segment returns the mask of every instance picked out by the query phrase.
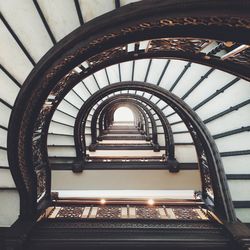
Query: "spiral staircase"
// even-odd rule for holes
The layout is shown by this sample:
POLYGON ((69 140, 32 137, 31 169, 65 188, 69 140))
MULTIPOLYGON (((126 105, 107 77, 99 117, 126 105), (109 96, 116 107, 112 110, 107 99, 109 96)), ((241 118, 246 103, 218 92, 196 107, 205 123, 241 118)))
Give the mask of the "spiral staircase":
POLYGON ((248 249, 250 242, 249 224, 250 220, 250 132, 249 37, 249 1, 186 1, 161 1, 35 0, 31 1, 17 0, 6 1, 0 0, 1 21, 0 32, 0 88, 0 201, 0 249, 83 249, 114 249, 118 247, 128 248, 132 246, 145 249, 248 249), (119 119, 115 118, 121 109, 125 110, 119 119), (65 70, 63 76, 59 70, 65 70), (53 78, 57 73, 62 75, 53 78))

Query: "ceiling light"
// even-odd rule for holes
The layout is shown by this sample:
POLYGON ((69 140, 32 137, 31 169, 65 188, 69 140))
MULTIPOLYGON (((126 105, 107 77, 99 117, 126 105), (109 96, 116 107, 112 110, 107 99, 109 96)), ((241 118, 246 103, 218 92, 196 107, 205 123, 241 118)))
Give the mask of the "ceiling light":
POLYGON ((106 202, 106 200, 105 199, 101 199, 100 202, 101 204, 105 204, 106 202))
POLYGON ((155 203, 156 202, 152 199, 150 199, 147 201, 148 205, 154 205, 155 203))

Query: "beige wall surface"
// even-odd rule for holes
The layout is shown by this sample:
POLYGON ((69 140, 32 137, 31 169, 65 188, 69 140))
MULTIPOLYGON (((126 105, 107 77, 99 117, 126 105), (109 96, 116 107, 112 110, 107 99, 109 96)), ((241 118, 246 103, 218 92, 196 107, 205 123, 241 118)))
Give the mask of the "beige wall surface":
POLYGON ((183 170, 178 173, 171 173, 167 170, 86 170, 81 173, 77 174, 70 171, 52 171, 52 189, 55 190, 201 190, 200 174, 198 170, 183 170))

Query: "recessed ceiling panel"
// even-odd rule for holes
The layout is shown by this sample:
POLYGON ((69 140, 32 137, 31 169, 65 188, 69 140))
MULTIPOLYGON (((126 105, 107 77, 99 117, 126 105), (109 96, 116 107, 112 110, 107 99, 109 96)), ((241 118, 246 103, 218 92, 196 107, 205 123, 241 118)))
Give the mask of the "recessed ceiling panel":
POLYGON ((1 91, 0 94, 0 98, 1 98, 10 104, 13 105, 15 101, 17 95, 20 89, 3 71, 0 71, 0 87, 1 91))
MULTIPOLYGON (((189 91, 191 87, 193 87, 196 82, 199 81, 202 76, 206 74, 211 67, 210 67, 195 63, 192 63, 190 66, 181 78, 177 84, 173 91, 173 93, 181 97, 187 92, 189 91)), ((188 64, 187 62, 186 66, 188 64)))
POLYGON ((97 81, 100 87, 101 88, 102 88, 108 85, 109 84, 108 81, 105 71, 106 70, 101 70, 99 71, 94 74, 97 81))
POLYGON ((212 74, 199 85, 184 101, 192 107, 193 107, 201 102, 221 88, 236 78, 236 77, 232 75, 225 72, 223 72, 219 70, 215 70, 212 74))
POLYGON ((0 21, 0 34, 2 34, 0 37, 0 61, 3 66, 22 84, 31 70, 32 70, 33 66, 14 39, 4 25, 2 21, 0 21))
POLYGON ((115 1, 113 0, 79 0, 79 5, 80 3, 81 10, 83 17, 84 22, 90 21, 92 19, 103 14, 113 10, 115 9, 115 1))
POLYGON ((65 37, 68 34, 75 29, 80 25, 78 17, 76 13, 76 8, 74 2, 74 1, 50 0, 38 0, 39 5, 46 20, 56 40, 58 41, 65 37))
POLYGON ((131 81, 132 79, 132 72, 133 62, 131 61, 127 61, 129 62, 125 62, 120 64, 121 70, 121 80, 124 81, 131 81))
POLYGON ((165 73, 161 81, 160 86, 168 90, 171 88, 178 77, 181 73, 184 67, 187 63, 188 62, 177 60, 171 60, 165 73))
POLYGON ((135 81, 139 81, 143 82, 145 79, 147 68, 150 60, 148 59, 143 59, 139 60, 136 60, 135 63, 135 68, 134 79, 135 81))
POLYGON ((116 83, 120 81, 119 78, 119 71, 117 63, 116 65, 114 65, 107 67, 107 73, 111 84, 112 83, 116 83))
POLYGON ((160 77, 162 73, 167 61, 169 61, 166 59, 153 59, 151 64, 147 79, 147 82, 150 83, 157 84, 160 77))
MULTIPOLYGON (((33 2, 29 1, 12 0, 10 1, 0 1, 0 8, 3 15, 13 30, 33 59, 37 62, 53 45, 53 44, 47 32, 37 11, 33 2)), ((51 3, 54 1, 50 1, 51 3)))

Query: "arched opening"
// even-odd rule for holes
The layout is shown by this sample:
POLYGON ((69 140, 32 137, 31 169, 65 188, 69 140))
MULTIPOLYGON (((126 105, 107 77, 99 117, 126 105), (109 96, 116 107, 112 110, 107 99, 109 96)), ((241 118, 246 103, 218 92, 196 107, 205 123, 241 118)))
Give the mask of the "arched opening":
POLYGON ((134 121, 134 116, 132 110, 127 107, 121 107, 117 109, 116 109, 114 113, 114 122, 124 122, 133 123, 134 121))
MULTIPOLYGON (((99 26, 92 29, 91 22, 85 29, 79 28, 47 54, 28 78, 16 101, 11 117, 8 136, 8 153, 11 170, 21 197, 21 220, 31 220, 35 222, 43 212, 46 218, 49 208, 50 218, 55 217, 71 216, 73 210, 77 218, 110 218, 110 213, 116 219, 120 216, 129 219, 181 219, 177 215, 180 210, 185 212, 183 205, 192 205, 196 208, 189 207, 188 211, 196 211, 195 219, 211 221, 207 214, 211 215, 216 226, 223 222, 238 224, 235 214, 219 152, 214 141, 205 124, 195 111, 240 80, 238 76, 225 85, 192 108, 184 101, 214 69, 210 69, 186 92, 179 97, 172 93, 183 76, 192 63, 196 62, 227 71, 248 79, 247 66, 237 62, 228 60, 234 48, 222 57, 213 57, 217 50, 224 46, 227 40, 242 44, 247 41, 246 34, 248 29, 242 20, 237 8, 229 11, 224 1, 225 12, 221 13, 208 3, 204 5, 198 2, 196 10, 200 10, 199 15, 195 16, 192 10, 187 11, 182 5, 175 14, 171 11, 177 7, 158 2, 152 7, 149 1, 145 8, 141 3, 131 13, 124 16, 115 16, 113 20, 103 17, 99 21, 99 26), (116 175, 111 172, 117 167, 110 159, 106 160, 113 170, 102 169, 103 165, 98 164, 91 159, 91 154, 111 132, 117 134, 110 126, 116 119, 116 110, 125 105, 126 100, 101 107, 113 95, 118 93, 139 95, 139 99, 127 107, 134 112, 133 121, 136 122, 134 131, 139 138, 153 140, 154 128, 161 128, 162 132, 156 129, 158 137, 161 133, 166 141, 164 150, 168 152, 154 165, 156 176, 147 171, 148 178, 156 187, 161 176, 160 170, 164 164, 167 180, 174 180, 173 171, 178 178, 183 174, 175 157, 175 147, 178 143, 173 144, 173 134, 189 133, 193 142, 186 142, 180 144, 195 148, 197 156, 196 162, 201 178, 201 184, 195 196, 191 201, 182 197, 181 209, 167 207, 181 205, 175 200, 153 201, 153 194, 143 199, 120 201, 119 199, 107 201, 103 194, 96 199, 82 200, 75 193, 75 199, 67 200, 68 196, 61 197, 51 192, 51 184, 53 189, 53 179, 56 174, 58 180, 65 188, 68 183, 64 182, 62 166, 51 171, 53 153, 68 151, 69 155, 58 155, 65 160, 62 165, 67 167, 68 160, 72 166, 67 170, 74 170, 70 172, 78 181, 71 184, 83 186, 90 183, 86 190, 95 189, 102 181, 105 175, 109 177, 109 185, 129 183, 130 176, 120 175, 122 166, 116 175), (170 87, 159 86, 172 58, 189 60, 170 87), (65 134, 50 132, 51 136, 65 136, 67 144, 47 144, 51 123, 66 127, 65 134), (153 75, 149 73, 156 57, 165 59, 162 71, 152 85, 148 83, 153 75), (75 112, 67 113, 58 107, 63 101, 69 103, 66 97, 69 92, 80 99, 78 104, 71 104, 75 112), (139 58, 147 61, 145 73, 139 81, 135 81, 135 71, 139 58), (131 82, 125 82, 121 76, 125 62, 131 65, 131 82), (98 83, 97 75, 101 70, 107 82, 102 88, 98 83), (224 39, 226 39, 214 49, 206 53, 205 48, 224 39), (79 86, 80 84, 89 97, 84 99, 80 96, 79 86), (168 113, 161 114, 154 106, 164 103, 160 110, 168 109, 168 113), (66 115, 69 119, 68 123, 63 123, 55 119, 66 115), (236 18, 229 21, 225 14, 231 16, 231 11, 235 12, 236 18), (175 130, 171 135, 171 128, 176 125, 187 130, 175 130), (99 207, 109 202, 109 205, 123 205, 120 207, 99 207), (94 175, 97 171, 99 176, 94 176, 95 182, 92 182, 88 175, 94 175), (149 206, 156 205, 160 207, 143 207, 146 198, 149 206), (117 76, 111 72, 115 67, 119 70, 117 76), (178 119, 171 122, 164 121, 164 117, 170 120, 174 117, 178 119), (84 183, 80 180, 80 176, 87 176, 84 183), (205 208, 206 216, 202 215, 201 210, 205 208), (174 18, 165 17, 170 13, 174 18), (183 14, 192 18, 183 18, 183 14), (60 207, 58 211, 52 205, 60 207), (90 165, 92 171, 87 172, 90 165), (218 19, 213 18, 216 13, 218 19), (124 20, 130 20, 127 24, 124 20)), ((134 171, 134 182, 140 177, 142 171, 134 171)), ((160 147, 155 143, 158 138, 154 137, 155 151, 161 151, 160 147)), ((180 180, 173 184, 181 186, 184 182, 180 180)), ((184 162, 187 168, 195 162, 184 162)), ((149 182, 140 181, 146 188, 149 182)), ((144 159, 142 166, 149 166, 144 159)), ((172 184, 163 180, 160 184, 172 184)), ((124 165, 129 166, 125 158, 124 165)), ((167 191, 172 188, 164 186, 167 191)), ((110 145, 119 149, 117 145, 110 145)))

